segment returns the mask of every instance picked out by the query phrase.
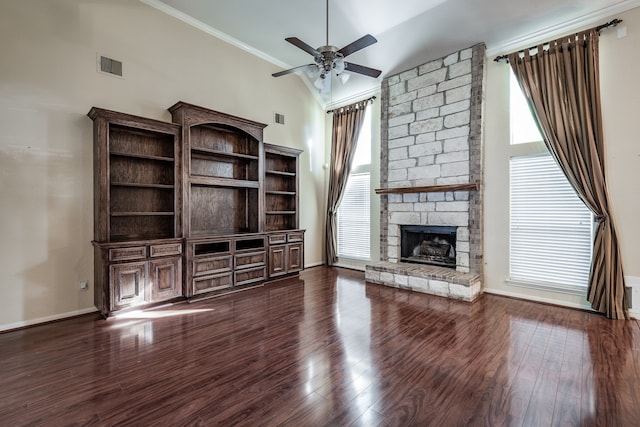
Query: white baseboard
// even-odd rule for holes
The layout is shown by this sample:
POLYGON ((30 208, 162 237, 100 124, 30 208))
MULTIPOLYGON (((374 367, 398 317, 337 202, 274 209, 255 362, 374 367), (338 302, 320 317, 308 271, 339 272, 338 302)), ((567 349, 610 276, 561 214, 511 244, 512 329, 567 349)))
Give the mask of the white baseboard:
POLYGON ((310 268, 318 266, 321 266, 325 264, 325 263, 321 261, 319 262, 318 262, 306 264, 305 265, 304 267, 306 268, 310 268))
POLYGON ((85 309, 43 317, 26 321, 22 321, 3 325, 0 325, 0 331, 4 331, 9 330, 26 327, 57 320, 60 320, 81 315, 93 313, 98 311, 96 307, 93 307, 85 309))
POLYGON ((535 296, 525 295, 517 293, 506 291, 491 289, 484 289, 484 293, 492 294, 520 299, 523 299, 549 304, 571 308, 584 309, 591 311, 594 311, 588 304, 584 304, 574 303, 547 298, 535 296))

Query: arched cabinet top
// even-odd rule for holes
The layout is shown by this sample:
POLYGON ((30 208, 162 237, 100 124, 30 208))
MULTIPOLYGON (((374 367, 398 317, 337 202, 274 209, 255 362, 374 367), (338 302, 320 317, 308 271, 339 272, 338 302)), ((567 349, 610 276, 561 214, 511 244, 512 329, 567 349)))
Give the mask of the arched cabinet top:
POLYGON ((234 128, 246 133, 261 142, 263 141, 263 129, 268 125, 209 109, 180 101, 168 109, 172 116, 172 121, 183 126, 184 131, 192 127, 202 125, 221 125, 226 128, 234 128))

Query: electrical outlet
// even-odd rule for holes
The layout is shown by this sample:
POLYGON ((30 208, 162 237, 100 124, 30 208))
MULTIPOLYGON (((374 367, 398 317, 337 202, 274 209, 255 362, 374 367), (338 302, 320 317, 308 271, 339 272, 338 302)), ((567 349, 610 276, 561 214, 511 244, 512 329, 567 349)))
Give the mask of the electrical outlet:
POLYGON ((80 283, 80 289, 83 290, 88 290, 89 286, 89 284, 88 280, 82 280, 80 283))

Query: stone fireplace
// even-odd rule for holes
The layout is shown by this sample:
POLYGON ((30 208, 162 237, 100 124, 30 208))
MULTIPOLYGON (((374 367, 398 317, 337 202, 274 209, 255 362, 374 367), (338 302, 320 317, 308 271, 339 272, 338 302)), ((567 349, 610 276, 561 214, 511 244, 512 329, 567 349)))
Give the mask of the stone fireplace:
POLYGON ((371 282, 470 301, 478 297, 482 291, 483 262, 482 245, 482 112, 485 72, 485 45, 480 44, 384 79, 382 84, 381 189, 375 191, 381 196, 381 261, 367 266, 366 279, 371 282))

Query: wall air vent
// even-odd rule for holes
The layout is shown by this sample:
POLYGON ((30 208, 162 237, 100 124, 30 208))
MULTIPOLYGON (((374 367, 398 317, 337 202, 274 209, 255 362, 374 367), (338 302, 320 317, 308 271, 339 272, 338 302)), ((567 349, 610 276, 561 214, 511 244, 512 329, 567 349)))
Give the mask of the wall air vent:
POLYGON ((122 67, 122 62, 103 56, 99 56, 100 71, 102 72, 114 75, 121 77, 123 76, 122 67))
POLYGON ((285 117, 283 114, 275 113, 274 118, 275 123, 284 125, 285 123, 285 117))

